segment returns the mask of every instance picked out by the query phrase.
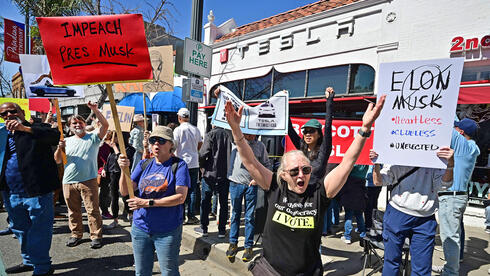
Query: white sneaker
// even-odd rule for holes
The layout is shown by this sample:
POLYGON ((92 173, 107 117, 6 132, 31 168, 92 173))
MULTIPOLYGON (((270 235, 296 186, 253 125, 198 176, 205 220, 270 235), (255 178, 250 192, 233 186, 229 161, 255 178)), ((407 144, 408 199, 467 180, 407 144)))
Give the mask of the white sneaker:
POLYGON ((443 267, 443 265, 437 266, 438 265, 433 265, 432 267, 432 271, 435 273, 441 274, 443 270, 444 265, 443 267))
POLYGON ((109 230, 111 230, 119 226, 118 222, 114 221, 108 225, 104 225, 104 227, 102 228, 109 230))
POLYGON ((351 244, 351 240, 350 239, 346 239, 343 235, 341 238, 341 239, 344 243, 349 244, 351 244))

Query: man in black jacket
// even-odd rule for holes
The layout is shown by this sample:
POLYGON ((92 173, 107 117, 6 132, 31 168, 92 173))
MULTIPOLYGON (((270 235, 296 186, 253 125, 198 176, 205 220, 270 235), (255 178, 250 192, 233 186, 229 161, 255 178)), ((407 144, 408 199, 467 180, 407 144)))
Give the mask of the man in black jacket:
POLYGON ((226 225, 228 218, 228 205, 229 183, 227 177, 227 173, 231 149, 231 133, 221 128, 214 128, 205 135, 204 143, 199 152, 199 159, 200 167, 203 171, 203 175, 201 181, 201 229, 204 237, 208 235, 209 215, 211 208, 211 198, 215 190, 218 194, 220 209, 219 215, 218 238, 225 238, 226 225))
POLYGON ((25 120, 24 112, 16 103, 8 102, 0 105, 0 115, 5 121, 5 127, 0 130, 5 134, 0 136, 6 138, 0 141, 0 152, 4 152, 0 182, 0 189, 3 193, 10 221, 10 225, 21 245, 21 252, 23 259, 23 263, 5 270, 9 273, 17 273, 34 270, 34 275, 51 275, 54 271, 51 265, 51 260, 49 253, 52 238, 54 214, 53 205, 53 191, 60 187, 57 168, 51 147, 58 145, 60 132, 48 124, 38 123, 31 124, 25 120))

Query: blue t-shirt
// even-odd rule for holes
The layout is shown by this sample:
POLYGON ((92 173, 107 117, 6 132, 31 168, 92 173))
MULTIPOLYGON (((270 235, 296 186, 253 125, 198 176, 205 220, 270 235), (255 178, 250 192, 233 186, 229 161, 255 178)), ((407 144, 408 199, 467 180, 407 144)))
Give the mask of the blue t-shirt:
POLYGON ((9 188, 9 192, 12 194, 20 194, 25 192, 23 185, 24 185, 21 172, 19 170, 18 161, 13 133, 9 131, 8 134, 8 144, 6 153, 5 157, 7 161, 5 173, 5 179, 7 184, 9 188))
POLYGON ((452 191, 467 191, 468 184, 471 179, 472 174, 475 166, 476 160, 480 153, 480 151, 474 140, 468 140, 462 135, 453 129, 452 137, 451 142, 451 148, 454 149, 454 162, 453 181, 453 185, 447 190, 452 191))
MULTIPOLYGON (((174 176, 172 172, 172 158, 171 158, 162 164, 158 164, 155 159, 149 163, 147 167, 143 171, 141 165, 146 160, 141 160, 136 166, 131 176, 132 181, 138 183, 139 198, 147 199, 159 199, 176 194, 176 186, 183 186, 190 187, 190 177, 186 161, 180 160, 176 172, 174 176)), ((141 208, 134 211, 133 216, 133 222, 135 226, 150 234, 166 233, 175 229, 183 223, 183 204, 170 207, 155 207, 141 208)))
POLYGON ((98 173, 97 161, 97 157, 101 140, 97 132, 90 132, 92 133, 87 133, 81 138, 74 136, 66 138, 66 143, 65 152, 66 150, 67 163, 65 166, 62 184, 70 184, 82 182, 96 178, 98 173))

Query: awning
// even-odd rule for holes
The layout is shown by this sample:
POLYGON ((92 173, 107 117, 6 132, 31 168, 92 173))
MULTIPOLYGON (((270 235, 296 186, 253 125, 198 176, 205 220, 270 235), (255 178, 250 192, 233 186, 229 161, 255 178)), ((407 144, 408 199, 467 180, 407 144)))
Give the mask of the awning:
MULTIPOLYGON (((118 104, 118 105, 125 106, 131 106, 135 107, 135 114, 142 114, 144 113, 143 106, 143 100, 142 93, 131 93, 122 99, 118 104)), ((147 94, 146 96, 145 94, 146 106, 146 112, 148 113, 152 112, 150 99, 147 94)))
POLYGON ((490 103, 490 86, 470 86, 466 87, 460 87, 460 91, 458 99, 458 104, 486 104, 490 103))
POLYGON ((152 112, 178 112, 179 109, 185 107, 185 103, 182 100, 182 88, 175 86, 174 91, 166 92, 159 92, 153 97, 151 102, 152 108, 152 112))

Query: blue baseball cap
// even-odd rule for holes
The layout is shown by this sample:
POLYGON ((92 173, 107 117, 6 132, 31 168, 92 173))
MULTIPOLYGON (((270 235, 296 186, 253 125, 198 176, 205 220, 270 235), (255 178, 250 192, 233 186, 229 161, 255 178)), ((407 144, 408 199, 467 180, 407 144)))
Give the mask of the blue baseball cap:
POLYGON ((459 128, 464 131, 464 133, 472 138, 474 138, 476 134, 478 127, 477 123, 473 120, 468 118, 465 118, 458 122, 454 122, 454 126, 459 128))

